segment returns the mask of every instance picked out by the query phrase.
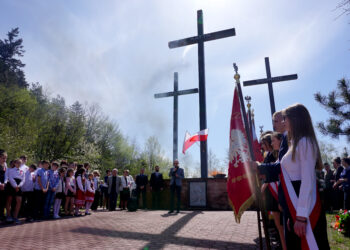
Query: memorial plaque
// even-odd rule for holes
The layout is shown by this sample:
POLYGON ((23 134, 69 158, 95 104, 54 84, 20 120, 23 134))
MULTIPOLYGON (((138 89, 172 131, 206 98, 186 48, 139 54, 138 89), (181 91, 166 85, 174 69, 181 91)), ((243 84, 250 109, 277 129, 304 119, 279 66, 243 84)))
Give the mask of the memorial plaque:
POLYGON ((207 185, 206 181, 191 181, 193 182, 189 182, 189 207, 194 208, 203 208, 207 207, 207 196, 206 198, 207 191, 207 185))

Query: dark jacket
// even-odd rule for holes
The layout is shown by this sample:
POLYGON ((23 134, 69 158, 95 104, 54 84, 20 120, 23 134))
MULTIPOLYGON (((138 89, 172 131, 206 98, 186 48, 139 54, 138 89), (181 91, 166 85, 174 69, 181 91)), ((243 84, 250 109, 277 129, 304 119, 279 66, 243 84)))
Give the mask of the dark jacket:
POLYGON ((151 174, 150 183, 151 188, 152 186, 152 190, 157 191, 159 191, 162 187, 163 189, 164 183, 163 176, 161 172, 160 174, 159 172, 158 177, 155 171, 154 173, 151 174))
POLYGON ((175 167, 173 168, 171 168, 169 172, 169 177, 171 178, 170 183, 170 185, 182 186, 182 180, 184 177, 184 170, 182 168, 178 168, 177 171, 175 167), (176 175, 177 173, 177 177, 176 175))
POLYGON ((274 180, 277 178, 278 180, 278 177, 281 172, 280 166, 280 162, 281 160, 288 150, 288 140, 287 135, 283 135, 279 151, 278 156, 279 161, 274 163, 264 163, 262 164, 258 167, 260 174, 265 174, 267 177, 267 179, 274 180))
MULTIPOLYGON (((275 163, 261 164, 258 168, 260 173, 266 175, 266 179, 274 179, 279 176, 281 172, 281 168, 280 163, 281 160, 288 150, 288 137, 287 135, 283 135, 282 141, 280 147, 278 156, 279 160, 275 163)), ((289 213, 287 204, 283 189, 281 183, 280 183, 278 187, 278 199, 279 203, 283 209, 286 218, 290 218, 290 214, 289 213)))
POLYGON ((146 190, 146 186, 148 183, 148 179, 147 175, 143 174, 144 175, 139 174, 141 175, 137 175, 136 178, 136 187, 137 185, 136 189, 139 190, 141 186, 145 186, 144 190, 145 188, 146 190))
POLYGON ((324 177, 325 183, 325 188, 328 190, 332 190, 333 184, 331 181, 332 180, 334 180, 335 176, 334 177, 334 173, 331 169, 327 172, 326 173, 324 177))
POLYGON ((339 166, 334 172, 335 177, 335 181, 338 181, 340 178, 340 176, 344 169, 342 166, 339 166))

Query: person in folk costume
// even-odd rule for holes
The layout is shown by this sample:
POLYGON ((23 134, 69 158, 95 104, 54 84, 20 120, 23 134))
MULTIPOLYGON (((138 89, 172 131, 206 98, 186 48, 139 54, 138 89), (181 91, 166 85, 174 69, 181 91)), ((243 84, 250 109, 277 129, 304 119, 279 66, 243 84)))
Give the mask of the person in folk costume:
MULTIPOLYGON (((283 119, 290 143, 290 147, 280 162, 279 167, 282 190, 281 194, 285 198, 280 203, 283 209, 283 214, 286 220, 285 226, 287 249, 330 249, 327 236, 327 225, 325 215, 319 197, 316 181, 316 169, 322 169, 322 165, 318 143, 315 134, 310 115, 306 107, 301 104, 295 104, 283 110, 283 119)), ((255 168, 257 164, 252 163, 255 168)))
POLYGON ((94 200, 95 190, 93 177, 94 177, 92 173, 90 173, 88 174, 88 178, 86 181, 86 189, 85 198, 86 202, 85 207, 85 215, 89 215, 91 214, 89 211, 92 204, 94 200))
POLYGON ((79 209, 83 207, 85 203, 86 185, 85 170, 82 166, 78 166, 77 169, 78 169, 76 173, 75 172, 76 187, 75 206, 75 216, 81 216, 79 209))
POLYGON ((72 217, 73 215, 73 211, 74 201, 76 194, 76 185, 73 168, 68 168, 66 175, 65 182, 65 207, 64 205, 65 211, 65 216, 71 215, 72 217))
MULTIPOLYGON (((280 218, 280 213, 277 194, 278 188, 278 176, 273 175, 266 177, 262 186, 261 190, 265 197, 265 209, 272 213, 276 227, 278 231, 280 238, 281 245, 283 250, 287 249, 286 243, 284 235, 283 225, 281 223, 280 218)), ((276 132, 272 133, 266 134, 260 139, 262 148, 266 154, 263 163, 274 163, 277 159, 278 161, 277 154, 281 144, 283 134, 276 132)))

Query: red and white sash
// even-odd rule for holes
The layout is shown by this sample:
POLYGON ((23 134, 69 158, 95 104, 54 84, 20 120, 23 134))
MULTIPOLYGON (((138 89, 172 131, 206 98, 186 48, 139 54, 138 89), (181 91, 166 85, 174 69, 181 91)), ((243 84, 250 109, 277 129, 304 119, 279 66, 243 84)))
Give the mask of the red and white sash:
POLYGON ((277 202, 278 200, 278 181, 274 182, 268 183, 268 187, 272 195, 277 202))
MULTIPOLYGON (((306 236, 301 238, 301 245, 302 249, 312 249, 310 250, 319 249, 317 243, 312 230, 314 229, 319 218, 321 211, 321 203, 320 198, 318 192, 317 185, 316 182, 312 192, 312 210, 307 219, 306 236)), ((282 186, 283 192, 285 196, 288 207, 294 223, 295 223, 296 219, 296 208, 298 200, 298 196, 297 196, 293 186, 290 178, 286 170, 281 166, 281 172, 280 179, 282 186)))

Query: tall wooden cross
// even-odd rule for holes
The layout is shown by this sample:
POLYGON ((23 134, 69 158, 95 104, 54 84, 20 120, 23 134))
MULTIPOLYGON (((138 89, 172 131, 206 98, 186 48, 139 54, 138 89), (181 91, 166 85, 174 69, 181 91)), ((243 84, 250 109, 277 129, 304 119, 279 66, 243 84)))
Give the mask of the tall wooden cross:
POLYGON ((272 116, 274 112, 275 114, 275 105, 272 82, 278 82, 292 80, 296 80, 299 76, 296 74, 281 76, 275 77, 271 77, 270 65, 269 61, 269 57, 265 57, 265 63, 267 78, 254 80, 245 81, 243 82, 243 86, 250 86, 267 83, 268 85, 269 94, 271 111, 272 116))
MULTIPOLYGON (((206 102, 205 79, 205 70, 204 47, 204 42, 228 37, 235 36, 235 30, 234 28, 211 33, 204 34, 203 23, 203 15, 202 10, 197 10, 197 36, 187 38, 169 42, 168 45, 170 49, 181 47, 193 44, 198 44, 198 60, 199 82, 199 106, 200 126, 200 130, 207 129, 206 108, 206 102)), ((201 163, 201 178, 208 178, 208 158, 207 154, 208 152, 207 141, 200 141, 201 163)))
POLYGON ((185 90, 178 90, 178 73, 174 71, 174 90, 173 92, 169 92, 156 94, 154 96, 155 98, 174 97, 173 116, 173 161, 174 161, 179 158, 178 157, 178 96, 183 95, 189 94, 198 93, 198 88, 191 89, 185 90))

